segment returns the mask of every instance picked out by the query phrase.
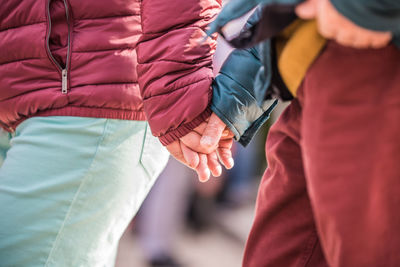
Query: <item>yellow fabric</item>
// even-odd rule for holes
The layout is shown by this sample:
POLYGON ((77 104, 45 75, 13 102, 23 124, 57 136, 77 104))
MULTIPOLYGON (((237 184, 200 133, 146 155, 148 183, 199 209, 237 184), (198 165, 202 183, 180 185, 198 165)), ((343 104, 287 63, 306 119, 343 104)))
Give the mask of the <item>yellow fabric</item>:
POLYGON ((287 87, 294 97, 296 96, 296 92, 302 81, 308 69, 324 47, 326 40, 318 33, 316 21, 314 20, 308 21, 300 20, 296 20, 281 33, 276 39, 275 47, 277 51, 278 58, 277 63, 281 76, 287 87))

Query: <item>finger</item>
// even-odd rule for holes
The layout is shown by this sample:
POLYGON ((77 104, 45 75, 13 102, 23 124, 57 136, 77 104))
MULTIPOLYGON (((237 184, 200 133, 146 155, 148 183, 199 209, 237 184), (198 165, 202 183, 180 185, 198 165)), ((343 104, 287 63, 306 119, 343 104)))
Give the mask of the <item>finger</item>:
POLYGON ((362 37, 358 38, 355 38, 351 46, 358 49, 365 49, 371 47, 371 42, 368 38, 362 37))
POLYGON ((183 155, 180 145, 179 141, 174 141, 174 142, 166 146, 167 149, 173 157, 182 163, 186 165, 188 165, 187 164, 183 155))
POLYGON ((391 38, 391 34, 389 33, 380 32, 376 32, 360 28, 357 25, 358 31, 354 33, 353 32, 354 38, 353 42, 350 46, 361 49, 370 48, 380 48, 385 46, 390 42, 391 38))
POLYGON ((371 37, 370 46, 371 47, 375 49, 378 49, 384 47, 388 45, 392 39, 393 38, 391 33, 384 32, 386 33, 380 33, 380 35, 379 37, 374 35, 375 36, 371 37))
POLYGON ((232 132, 227 126, 224 131, 222 133, 221 138, 224 139, 230 139, 234 137, 235 136, 232 132))
POLYGON ((200 144, 200 141, 202 137, 201 135, 193 131, 191 131, 180 139, 183 144, 192 150, 196 152, 207 154, 208 154, 215 150, 217 148, 215 147, 205 147, 200 144))
POLYGON ((226 127, 225 123, 214 113, 212 113, 209 120, 206 128, 201 139, 200 144, 205 147, 215 149, 218 145, 219 140, 221 139, 222 133, 226 127))
POLYGON ((208 120, 204 122, 203 122, 195 128, 192 130, 194 131, 201 135, 202 135, 204 131, 207 126, 208 120))
POLYGON ((337 29, 333 27, 328 23, 326 19, 318 19, 317 22, 318 31, 321 35, 322 36, 328 39, 333 39, 337 34, 337 29))
POLYGON ((333 39, 338 43, 341 45, 351 47, 353 47, 354 44, 359 41, 361 42, 358 37, 352 34, 348 34, 348 33, 344 31, 340 31, 333 39))
POLYGON ((312 0, 308 0, 300 4, 296 7, 295 11, 298 17, 308 20, 308 19, 312 19, 316 17, 317 9, 316 5, 316 1, 312 0))
POLYGON ((233 139, 228 139, 226 140, 221 140, 218 145, 220 149, 221 148, 226 148, 231 149, 233 144, 233 139))
POLYGON ((184 159, 189 167, 193 169, 194 169, 199 166, 199 161, 200 161, 198 153, 197 153, 193 151, 184 144, 181 142, 180 141, 180 146, 184 159))
MULTIPOLYGON (((207 121, 202 123, 194 129, 192 130, 195 132, 199 134, 199 135, 203 135, 205 128, 206 130, 208 119, 207 121)), ((231 130, 227 127, 225 127, 224 131, 222 133, 221 138, 227 139, 235 137, 231 130)))
POLYGON ((218 161, 218 157, 216 152, 212 152, 212 153, 207 155, 208 165, 209 168, 211 172, 214 177, 219 177, 222 173, 222 168, 218 161))
POLYGON ((231 149, 227 148, 218 148, 217 151, 220 162, 224 165, 226 169, 230 169, 233 168, 234 164, 234 161, 232 155, 231 149))
POLYGON ((209 180, 210 175, 210 171, 207 164, 207 155, 203 154, 199 154, 199 160, 200 158, 199 164, 195 169, 196 171, 200 182, 205 182, 209 180))
POLYGON ((230 140, 221 140, 219 143, 219 148, 217 149, 218 155, 220 162, 224 165, 226 169, 231 169, 234 165, 234 161, 232 155, 232 151, 233 139, 228 139, 230 140))

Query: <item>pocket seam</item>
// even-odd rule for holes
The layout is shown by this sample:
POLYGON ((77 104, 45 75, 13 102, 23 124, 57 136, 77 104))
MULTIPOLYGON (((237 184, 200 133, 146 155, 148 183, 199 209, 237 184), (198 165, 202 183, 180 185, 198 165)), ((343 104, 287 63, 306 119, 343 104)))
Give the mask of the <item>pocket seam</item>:
POLYGON ((140 154, 139 163, 141 165, 147 176, 147 179, 150 180, 152 176, 149 171, 145 165, 143 161, 143 155, 145 151, 145 146, 147 142, 148 125, 146 125, 143 137, 142 145, 140 154))

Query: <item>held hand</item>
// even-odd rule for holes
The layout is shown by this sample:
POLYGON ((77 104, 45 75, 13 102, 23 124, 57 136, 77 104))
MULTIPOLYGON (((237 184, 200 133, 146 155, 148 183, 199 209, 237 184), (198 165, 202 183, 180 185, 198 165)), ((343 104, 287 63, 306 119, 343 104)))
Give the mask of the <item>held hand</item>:
POLYGON ((329 0, 308 0, 296 7, 296 14, 303 19, 316 19, 318 24, 318 28, 321 35, 328 39, 331 39, 342 45, 357 48, 381 48, 389 44, 392 38, 392 34, 389 32, 382 32, 365 29, 355 24, 338 12, 329 0))
POLYGON ((167 146, 167 148, 172 155, 178 160, 189 167, 193 169, 197 172, 200 181, 204 182, 208 180, 211 172, 214 176, 220 176, 222 172, 221 166, 218 160, 219 159, 225 167, 229 169, 232 168, 234 163, 232 157, 231 149, 233 142, 233 135, 223 122, 213 113, 207 121, 201 124, 192 131, 179 140, 167 146))
MULTIPOLYGON (((222 164, 228 169, 232 168, 234 164, 231 151, 232 146, 233 142, 233 136, 232 132, 228 129, 223 121, 214 113, 213 113, 207 121, 201 124, 197 127, 192 132, 185 136, 181 138, 182 143, 193 150, 200 153, 209 154, 216 151, 222 164)), ((216 160, 211 162, 219 163, 216 160)), ((210 168, 211 172, 214 169, 210 168)), ((217 166, 220 164, 214 164, 217 166)), ((210 155, 215 158, 212 154, 210 155)), ((214 171, 213 174, 215 176, 214 171)))
MULTIPOLYGON (((187 146, 196 151, 201 153, 208 154, 213 151, 222 152, 226 150, 226 149, 230 150, 233 140, 233 136, 232 132, 228 129, 223 121, 214 113, 213 113, 207 121, 202 123, 191 132, 185 136, 181 138, 181 141, 187 146)), ((228 162, 230 158, 232 161, 231 155, 225 154, 225 157, 221 157, 222 162, 227 168, 231 168, 233 164, 228 162)))
POLYGON ((209 149, 217 147, 218 156, 222 163, 227 169, 231 169, 233 167, 234 163, 231 150, 233 143, 233 139, 234 135, 220 118, 213 112, 208 122, 203 132, 202 131, 202 136, 200 142, 201 147, 204 147, 209 149))
POLYGON ((178 140, 166 146, 167 149, 173 157, 179 161, 183 164, 196 171, 200 181, 204 182, 208 180, 210 175, 210 170, 207 164, 207 157, 205 157, 205 154, 198 153, 193 151, 185 145, 179 140, 178 140))

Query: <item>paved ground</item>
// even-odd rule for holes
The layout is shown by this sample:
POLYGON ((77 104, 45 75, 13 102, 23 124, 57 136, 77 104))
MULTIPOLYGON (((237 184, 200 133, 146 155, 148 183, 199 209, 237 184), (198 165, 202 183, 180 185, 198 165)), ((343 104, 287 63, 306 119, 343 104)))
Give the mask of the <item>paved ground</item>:
MULTIPOLYGON (((240 267, 245 240, 251 225, 253 214, 253 205, 249 205, 243 208, 231 211, 227 211, 221 212, 217 220, 217 225, 212 229, 200 234, 195 234, 191 231, 185 230, 177 237, 176 252, 180 261, 186 267, 240 267)), ((132 232, 132 229, 128 229, 125 233, 121 240, 118 254, 116 267, 145 267, 147 266, 143 259, 137 240, 132 232)))

